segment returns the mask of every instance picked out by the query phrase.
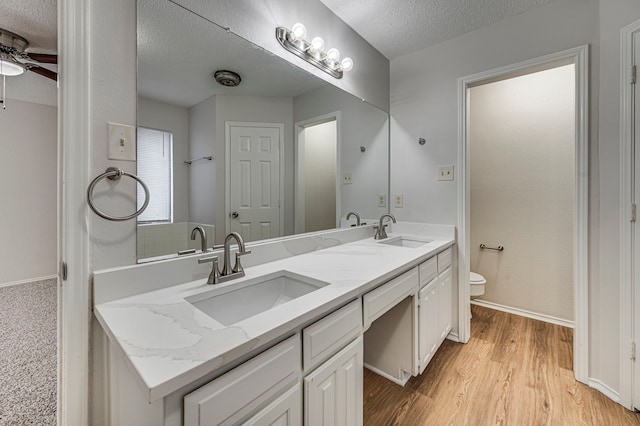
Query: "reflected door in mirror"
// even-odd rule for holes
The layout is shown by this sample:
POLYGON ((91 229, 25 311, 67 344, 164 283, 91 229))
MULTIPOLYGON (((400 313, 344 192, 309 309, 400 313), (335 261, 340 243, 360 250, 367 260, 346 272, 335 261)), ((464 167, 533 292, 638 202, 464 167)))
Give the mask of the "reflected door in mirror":
POLYGON ((229 192, 229 232, 239 232, 245 241, 252 241, 282 236, 282 218, 281 198, 282 190, 281 165, 281 145, 282 125, 265 123, 228 123, 229 168, 230 172, 229 192))

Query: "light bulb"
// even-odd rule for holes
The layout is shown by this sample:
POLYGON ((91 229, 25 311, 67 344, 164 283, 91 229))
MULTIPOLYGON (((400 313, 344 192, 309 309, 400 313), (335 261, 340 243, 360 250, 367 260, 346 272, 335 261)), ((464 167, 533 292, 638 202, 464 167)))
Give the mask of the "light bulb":
POLYGON ((325 44, 324 40, 320 37, 314 37, 311 41, 311 49, 316 52, 322 52, 325 46, 325 44))
POLYGON ((14 62, 4 59, 0 59, 0 75, 13 76, 21 75, 25 71, 24 67, 14 62))
POLYGON ((344 71, 347 72, 351 70, 352 70, 354 64, 352 59, 347 57, 348 58, 344 58, 341 63, 343 72, 344 71))
POLYGON ((334 63, 338 63, 340 58, 340 51, 339 53, 338 49, 332 48, 327 51, 327 59, 334 63))
POLYGON ((305 39, 307 34, 307 30, 305 26, 301 23, 297 23, 293 25, 291 32, 292 38, 295 40, 301 40, 305 39))

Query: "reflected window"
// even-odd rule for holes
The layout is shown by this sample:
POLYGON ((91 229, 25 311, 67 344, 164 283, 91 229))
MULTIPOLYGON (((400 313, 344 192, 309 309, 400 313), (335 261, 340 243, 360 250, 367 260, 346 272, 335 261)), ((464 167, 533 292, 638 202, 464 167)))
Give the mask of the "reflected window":
MULTIPOLYGON (((171 223, 173 219, 172 191, 173 169, 172 165, 173 147, 173 134, 167 131, 138 127, 137 134, 137 173, 139 178, 149 186, 150 196, 150 201, 147 208, 138 218, 138 223, 171 223)), ((142 206, 145 196, 143 189, 138 184, 137 193, 138 210, 142 206)))

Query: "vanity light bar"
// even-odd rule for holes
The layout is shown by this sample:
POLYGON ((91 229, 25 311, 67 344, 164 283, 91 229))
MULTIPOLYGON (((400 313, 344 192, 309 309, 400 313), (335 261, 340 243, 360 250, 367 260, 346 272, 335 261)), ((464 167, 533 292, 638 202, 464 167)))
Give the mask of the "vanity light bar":
POLYGON ((340 54, 338 50, 334 48, 324 51, 324 40, 319 37, 315 37, 309 42, 305 40, 306 34, 306 29, 303 24, 297 23, 289 30, 283 27, 276 27, 276 37, 280 44, 287 50, 327 73, 337 79, 342 79, 343 72, 350 71, 353 67, 353 61, 349 58, 345 58, 340 62, 340 54))

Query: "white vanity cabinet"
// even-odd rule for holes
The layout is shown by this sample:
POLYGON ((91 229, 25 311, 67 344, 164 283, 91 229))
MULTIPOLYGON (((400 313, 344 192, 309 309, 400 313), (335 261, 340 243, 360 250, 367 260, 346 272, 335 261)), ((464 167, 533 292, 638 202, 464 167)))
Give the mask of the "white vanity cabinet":
POLYGON ((362 425, 363 389, 363 366, 362 309, 361 299, 359 298, 316 322, 303 330, 303 364, 306 375, 304 379, 304 415, 305 425, 362 425))
MULTIPOLYGON (((300 387, 299 381, 301 369, 300 362, 300 339, 298 334, 282 342, 190 393, 184 397, 184 426, 232 425, 242 423, 269 401, 285 395, 290 391, 300 387)), ((258 419, 289 418, 290 424, 300 424, 300 410, 295 408, 295 397, 290 396, 283 401, 279 400, 258 413, 258 418, 249 419, 249 424, 271 424, 262 422, 258 419)))
POLYGON ((418 322, 417 333, 417 360, 413 375, 422 374, 432 357, 451 330, 452 324, 452 249, 449 248, 422 263, 419 268, 420 272, 420 290, 418 294, 417 312, 418 322))
POLYGON ((304 410, 305 425, 309 426, 324 425, 347 426, 363 425, 363 337, 359 337, 304 378, 304 389, 305 399, 304 410))

